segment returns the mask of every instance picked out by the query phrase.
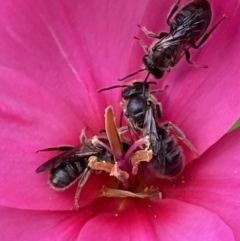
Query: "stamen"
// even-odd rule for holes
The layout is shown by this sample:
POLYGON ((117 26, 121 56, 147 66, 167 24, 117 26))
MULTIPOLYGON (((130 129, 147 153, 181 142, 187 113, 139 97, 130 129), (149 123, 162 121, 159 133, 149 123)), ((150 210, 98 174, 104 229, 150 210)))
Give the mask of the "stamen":
POLYGON ((152 159, 153 154, 152 150, 140 150, 136 152, 135 152, 131 158, 131 162, 133 166, 132 169, 132 174, 135 175, 136 175, 138 171, 138 167, 140 163, 144 161, 146 162, 150 162, 152 159))
POLYGON ((100 161, 99 162, 98 157, 94 156, 90 156, 92 157, 89 157, 88 162, 89 160, 88 165, 89 167, 94 170, 103 171, 110 173, 111 173, 112 169, 114 168, 114 164, 104 161, 100 161))
POLYGON ((112 106, 110 106, 105 109, 105 124, 106 132, 109 142, 111 148, 116 152, 117 156, 122 156, 123 154, 123 149, 121 139, 116 126, 115 117, 114 115, 112 106))
POLYGON ((162 194, 157 189, 150 187, 151 188, 146 188, 141 192, 135 193, 128 191, 117 189, 113 189, 103 186, 103 187, 100 193, 100 196, 105 197, 114 197, 125 198, 129 197, 136 198, 140 198, 142 199, 144 198, 159 199, 157 200, 162 199, 162 194))
POLYGON ((127 160, 131 158, 130 157, 134 152, 137 148, 143 145, 146 145, 146 148, 144 149, 149 149, 150 145, 149 138, 148 136, 141 138, 134 142, 134 143, 128 150, 125 155, 125 158, 123 158, 127 160))
POLYGON ((122 170, 118 167, 118 163, 113 164, 105 161, 100 161, 99 162, 98 157, 94 156, 90 156, 88 160, 88 168, 89 166, 92 170, 103 171, 110 173, 110 176, 114 176, 115 177, 123 183, 126 183, 126 181, 129 177, 129 174, 126 172, 122 170))
POLYGON ((124 183, 125 183, 128 178, 129 178, 129 174, 127 172, 123 171, 119 168, 118 163, 115 163, 115 164, 112 169, 110 173, 110 176, 114 176, 119 180, 124 183))

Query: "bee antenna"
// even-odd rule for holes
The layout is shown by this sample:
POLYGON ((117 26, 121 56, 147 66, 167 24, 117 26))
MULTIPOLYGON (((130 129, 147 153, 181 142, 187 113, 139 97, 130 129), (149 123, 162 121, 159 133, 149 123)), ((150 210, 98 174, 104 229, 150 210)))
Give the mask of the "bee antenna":
POLYGON ((146 85, 147 87, 149 83, 148 81, 147 83, 147 80, 150 74, 150 73, 149 71, 144 81, 143 95, 145 96, 146 85))
POLYGON ((144 82, 147 83, 147 80, 150 74, 150 72, 148 72, 146 77, 145 78, 144 82))
POLYGON ((106 133, 106 131, 107 130, 103 129, 99 131, 99 134, 106 133))
POLYGON ((98 89, 98 93, 108 90, 110 90, 116 88, 125 87, 129 87, 129 85, 114 85, 116 86, 112 86, 100 89, 99 91, 98 89))
POLYGON ((118 81, 122 81, 128 78, 137 74, 138 73, 143 71, 147 69, 148 68, 143 68, 145 69, 141 69, 124 77, 123 78, 119 78, 118 81))

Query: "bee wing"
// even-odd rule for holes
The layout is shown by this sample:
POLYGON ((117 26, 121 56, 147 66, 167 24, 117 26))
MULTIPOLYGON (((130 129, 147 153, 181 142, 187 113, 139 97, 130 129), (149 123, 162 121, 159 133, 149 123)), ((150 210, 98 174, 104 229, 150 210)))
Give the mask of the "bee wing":
POLYGON ((165 161, 166 163, 165 156, 165 151, 162 145, 163 145, 162 139, 162 135, 159 134, 159 127, 154 116, 153 109, 150 105, 146 113, 144 124, 143 134, 144 136, 148 135, 150 140, 152 150, 155 157, 154 163, 158 161, 158 165, 157 165, 164 173, 165 171, 165 161))
POLYGON ((197 27, 200 23, 200 25, 207 20, 203 19, 199 20, 199 16, 197 14, 193 13, 184 18, 182 24, 178 26, 178 28, 173 32, 182 32, 182 35, 186 35, 187 36, 192 33, 194 32, 194 33, 202 31, 201 29, 197 29, 197 27))
POLYGON ((153 48, 155 51, 159 51, 163 49, 167 48, 174 45, 177 45, 185 43, 185 42, 189 39, 182 36, 174 36, 171 34, 170 34, 168 35, 154 45, 153 48))
POLYGON ((48 170, 52 170, 50 169, 56 168, 62 163, 66 163, 71 161, 75 161, 85 157, 89 157, 89 156, 98 154, 98 152, 96 151, 87 151, 81 150, 81 146, 76 146, 70 150, 60 154, 52 158, 44 163, 36 169, 36 172, 39 173, 48 170))
POLYGON ((156 123, 155 117, 153 111, 153 107, 150 105, 147 109, 144 122, 143 129, 143 135, 146 136, 148 135, 150 140, 152 150, 155 156, 159 151, 161 148, 161 141, 159 138, 157 126, 157 121, 156 123))
POLYGON ((163 48, 167 48, 174 45, 181 45, 179 44, 186 45, 190 45, 189 41, 191 40, 192 36, 196 34, 198 32, 202 32, 202 31, 201 27, 200 29, 197 28, 198 24, 203 24, 201 23, 205 20, 196 21, 196 14, 191 14, 183 19, 183 22, 176 27, 172 26, 173 28, 169 34, 163 37, 160 41, 155 44, 154 49, 159 50, 163 48))
POLYGON ((153 156, 153 161, 148 164, 151 165, 155 168, 160 169, 162 173, 165 173, 166 159, 166 153, 162 145, 163 145, 163 141, 162 140, 163 136, 159 133, 159 128, 158 124, 155 119, 154 116, 152 107, 150 107, 147 111, 147 113, 145 119, 144 131, 144 136, 147 135, 148 135, 150 140, 151 146, 153 152, 154 158, 153 156))
POLYGON ((191 39, 192 41, 193 36, 198 36, 198 33, 202 33, 202 28, 200 27, 203 22, 205 21, 204 19, 200 20, 197 20, 197 17, 198 18, 196 14, 191 14, 183 19, 182 23, 178 25, 175 29, 171 31, 172 41, 179 39, 180 42, 185 44, 190 45, 191 39), (201 25, 198 27, 199 23, 201 25))

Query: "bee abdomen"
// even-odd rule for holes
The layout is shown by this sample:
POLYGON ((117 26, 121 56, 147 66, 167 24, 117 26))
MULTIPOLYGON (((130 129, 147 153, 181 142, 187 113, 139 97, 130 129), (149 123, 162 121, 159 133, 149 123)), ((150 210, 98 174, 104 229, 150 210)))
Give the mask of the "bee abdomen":
POLYGON ((50 182, 54 188, 61 189, 65 188, 77 179, 83 172, 86 167, 86 163, 78 161, 74 162, 70 162, 64 166, 59 166, 58 168, 52 169, 49 178, 50 182))
POLYGON ((183 167, 183 158, 181 150, 176 145, 174 149, 173 147, 172 150, 168 152, 167 153, 165 157, 166 161, 165 166, 165 175, 169 177, 173 177, 180 173, 182 171, 183 167))
POLYGON ((165 166, 163 175, 170 177, 176 176, 176 175, 180 173, 183 168, 183 155, 181 150, 174 139, 171 135, 165 135, 165 136, 162 142, 163 148, 165 151, 165 166))

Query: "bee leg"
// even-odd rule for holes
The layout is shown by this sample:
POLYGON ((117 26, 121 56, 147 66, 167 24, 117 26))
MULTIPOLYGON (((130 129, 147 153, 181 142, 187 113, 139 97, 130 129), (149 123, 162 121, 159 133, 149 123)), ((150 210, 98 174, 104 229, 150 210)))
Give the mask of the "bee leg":
POLYGON ((139 138, 139 133, 137 131, 135 126, 129 121, 128 122, 128 129, 130 133, 131 137, 131 140, 133 144, 136 140, 140 139, 139 138))
POLYGON ((82 144, 84 144, 85 143, 87 139, 86 132, 87 127, 83 128, 79 137, 81 145, 82 144))
POLYGON ((149 50, 146 44, 140 39, 136 37, 133 38, 137 40, 138 40, 143 49, 144 49, 145 53, 147 53, 148 55, 149 50))
POLYGON ((208 68, 208 66, 206 65, 200 65, 196 63, 189 58, 191 58, 189 50, 185 50, 185 54, 186 60, 189 64, 197 68, 208 68))
POLYGON ((120 118, 120 124, 119 122, 120 129, 122 127, 123 123, 123 111, 121 111, 120 118))
POLYGON ((194 48, 194 49, 198 49, 209 37, 216 28, 220 25, 222 21, 226 19, 227 16, 224 14, 220 21, 209 30, 210 31, 206 33, 202 38, 198 44, 194 43, 190 46, 194 48))
POLYGON ((130 142, 133 143, 134 143, 134 140, 136 140, 140 137, 139 136, 136 131, 135 132, 134 125, 133 127, 129 121, 128 124, 125 126, 123 126, 119 128, 118 129, 119 134, 121 135, 128 132, 130 135, 130 142))
POLYGON ((160 39, 168 35, 170 33, 165 32, 161 32, 158 37, 160 39))
POLYGON ((148 30, 146 27, 139 24, 137 25, 144 33, 145 34, 149 37, 151 38, 155 38, 160 39, 169 34, 170 33, 165 32, 161 32, 159 35, 153 32, 148 30))
POLYGON ((185 135, 177 126, 170 122, 167 122, 164 126, 167 130, 170 129, 171 129, 178 138, 179 139, 184 142, 185 145, 199 157, 200 156, 199 154, 191 142, 187 139, 185 135))
POLYGON ((36 153, 41 152, 56 151, 67 151, 72 149, 74 147, 69 145, 69 146, 62 145, 64 146, 52 147, 46 148, 36 151, 36 153))
POLYGON ((156 110, 157 116, 159 119, 162 118, 162 114, 163 110, 162 112, 162 107, 161 103, 157 103, 156 106, 156 110))
POLYGON ((127 126, 123 126, 119 128, 118 127, 118 132, 120 135, 126 133, 128 130, 129 132, 129 127, 127 126))
POLYGON ((149 31, 146 27, 139 24, 137 25, 144 33, 145 34, 149 37, 152 38, 159 38, 159 35, 156 34, 151 31, 149 31))
POLYGON ((165 91, 169 86, 167 84, 164 89, 156 89, 150 92, 150 94, 155 94, 160 92, 160 93, 165 91))
POLYGON ((74 200, 74 205, 76 210, 80 209, 79 208, 79 199, 82 188, 85 184, 89 177, 91 173, 91 170, 88 168, 86 168, 83 173, 78 183, 78 185, 74 200))
POLYGON ((171 11, 167 19, 167 24, 170 25, 171 25, 170 19, 178 9, 179 5, 179 4, 181 0, 178 0, 176 4, 175 2, 175 4, 171 10, 171 11))

